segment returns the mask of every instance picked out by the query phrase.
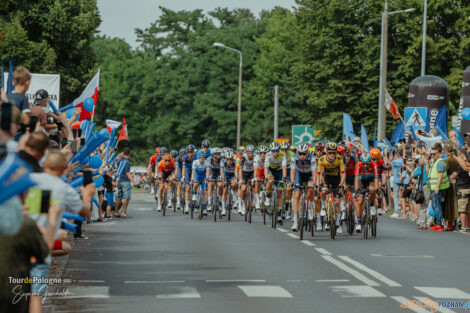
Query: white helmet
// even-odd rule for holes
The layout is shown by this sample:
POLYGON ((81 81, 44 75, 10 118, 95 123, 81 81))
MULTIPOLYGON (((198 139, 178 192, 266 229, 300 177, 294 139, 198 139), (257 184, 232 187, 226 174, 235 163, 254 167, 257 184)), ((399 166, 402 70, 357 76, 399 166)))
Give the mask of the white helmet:
POLYGON ((263 152, 268 153, 269 151, 268 147, 264 146, 266 145, 261 145, 260 147, 259 145, 259 149, 258 147, 259 152, 263 152))
POLYGON ((227 151, 225 154, 225 158, 228 159, 232 159, 234 158, 234 154, 233 151, 227 151))
POLYGON ((309 150, 309 148, 307 144, 301 144, 297 145, 297 152, 302 153, 308 152, 309 150))

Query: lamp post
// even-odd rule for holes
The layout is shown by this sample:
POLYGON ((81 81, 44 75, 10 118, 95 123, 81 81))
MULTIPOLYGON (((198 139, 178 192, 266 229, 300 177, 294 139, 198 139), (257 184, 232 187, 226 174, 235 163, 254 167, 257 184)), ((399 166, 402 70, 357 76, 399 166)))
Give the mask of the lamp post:
POLYGON ((424 76, 425 74, 426 62, 426 45, 427 25, 427 0, 424 0, 424 4, 423 21, 423 32, 422 47, 422 51, 421 70, 421 76, 424 76))
POLYGON ((212 46, 225 48, 239 53, 240 58, 239 71, 238 103, 237 124, 237 139, 236 148, 237 150, 240 146, 241 142, 241 102, 242 80, 242 52, 239 50, 226 46, 225 45, 221 43, 215 42, 212 46))
POLYGON ((385 136, 386 120, 386 111, 384 105, 384 97, 386 88, 387 76, 387 62, 388 30, 388 16, 393 14, 406 13, 414 11, 416 9, 412 8, 401 10, 388 12, 388 4, 387 0, 385 0, 384 12, 382 14, 382 28, 381 45, 381 49, 380 56, 381 54, 380 67, 379 90, 378 119, 378 133, 377 137, 378 141, 382 140, 385 136))

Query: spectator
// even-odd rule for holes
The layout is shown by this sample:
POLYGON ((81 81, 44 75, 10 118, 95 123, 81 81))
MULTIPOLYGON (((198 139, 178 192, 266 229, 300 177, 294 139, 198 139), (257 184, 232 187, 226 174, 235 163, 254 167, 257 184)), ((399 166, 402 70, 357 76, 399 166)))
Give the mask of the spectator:
POLYGON ((438 130, 434 128, 431 132, 431 134, 429 134, 422 130, 416 131, 415 131, 417 135, 417 138, 425 144, 428 149, 432 147, 433 145, 437 143, 441 143, 443 139, 439 134, 438 130))
POLYGON ((429 227, 429 223, 427 219, 428 214, 428 210, 430 203, 430 194, 429 190, 424 186, 427 186, 427 181, 428 177, 427 176, 429 161, 429 155, 421 154, 420 162, 413 173, 413 177, 418 178, 417 186, 417 190, 422 191, 423 196, 421 200, 416 202, 419 209, 418 229, 426 229, 429 227))
MULTIPOLYGON (((460 166, 453 172, 451 178, 456 180, 455 186, 457 192, 457 196, 456 196, 461 223, 461 232, 470 232, 470 227, 468 217, 470 206, 470 177, 467 171, 466 171, 460 166)), ((464 161, 468 162, 467 154, 465 149, 460 149, 458 154, 459 158, 464 160, 464 161)))
POLYGON ((448 178, 446 170, 446 164, 442 158, 442 147, 440 143, 436 143, 433 147, 431 151, 431 156, 433 160, 430 165, 430 168, 428 176, 428 185, 430 189, 431 195, 432 206, 435 213, 435 226, 428 230, 435 231, 443 231, 442 198, 444 190, 448 189, 450 186, 449 178, 448 178))
MULTIPOLYGON (((443 208, 443 217, 447 225, 445 229, 447 231, 452 231, 454 227, 454 221, 458 216, 458 210, 457 206, 456 193, 455 180, 450 179, 450 187, 444 193, 444 201, 445 205, 443 208)), ((446 171, 449 178, 460 167, 458 162, 454 155, 454 144, 451 142, 446 142, 445 146, 447 157, 444 161, 445 161, 446 165, 446 171)))
POLYGON ((20 150, 18 154, 20 158, 24 160, 27 164, 31 166, 34 172, 42 172, 41 165, 40 167, 39 162, 43 157, 49 145, 49 140, 47 136, 42 132, 33 132, 21 139, 25 140, 24 149, 20 150))
POLYGON ((412 164, 410 159, 407 159, 405 168, 402 172, 400 177, 403 191, 402 194, 402 218, 406 218, 407 214, 407 209, 406 211, 407 206, 411 208, 411 204, 410 199, 412 191, 412 187, 410 187, 410 182, 412 171, 412 167, 411 169, 412 164))
POLYGON ((46 113, 44 108, 48 105, 49 101, 49 96, 47 91, 43 89, 39 89, 35 94, 35 96, 33 104, 31 108, 31 116, 37 116, 40 124, 43 129, 47 131, 47 130, 52 129, 57 129, 57 124, 54 123, 50 124, 47 123, 47 118, 46 113))
POLYGON ((393 195, 394 209, 394 213, 390 216, 393 218, 398 218, 399 216, 399 201, 400 189, 402 186, 402 180, 400 174, 400 172, 404 164, 403 155, 403 150, 401 149, 397 149, 395 156, 392 161, 391 164, 393 171, 393 195))
POLYGON ((25 95, 29 88, 31 80, 31 74, 26 68, 22 67, 17 67, 13 73, 13 79, 12 84, 13 82, 14 89, 12 93, 8 95, 8 100, 24 114, 24 118, 29 121, 28 115, 27 115, 30 111, 30 106, 27 98, 25 95))
POLYGON ((118 188, 117 200, 115 206, 115 213, 116 217, 122 217, 127 218, 127 209, 129 202, 131 198, 131 181, 134 185, 138 185, 133 178, 130 172, 130 158, 131 156, 130 149, 127 147, 123 149, 122 160, 121 158, 120 163, 124 163, 124 169, 119 177, 118 188), (121 204, 122 201, 122 213, 120 216, 118 213, 121 204))

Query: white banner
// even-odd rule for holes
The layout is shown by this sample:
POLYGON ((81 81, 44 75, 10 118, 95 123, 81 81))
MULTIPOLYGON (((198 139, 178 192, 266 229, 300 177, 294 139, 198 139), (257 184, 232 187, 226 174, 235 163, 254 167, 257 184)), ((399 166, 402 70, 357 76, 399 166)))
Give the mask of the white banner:
MULTIPOLYGON (((32 76, 29 88, 25 95, 31 105, 34 100, 34 95, 38 90, 43 89, 47 91, 51 100, 58 109, 60 105, 60 74, 41 74, 31 73, 32 76)), ((8 74, 9 73, 5 72, 4 83, 5 81, 5 86, 8 79, 8 74)))

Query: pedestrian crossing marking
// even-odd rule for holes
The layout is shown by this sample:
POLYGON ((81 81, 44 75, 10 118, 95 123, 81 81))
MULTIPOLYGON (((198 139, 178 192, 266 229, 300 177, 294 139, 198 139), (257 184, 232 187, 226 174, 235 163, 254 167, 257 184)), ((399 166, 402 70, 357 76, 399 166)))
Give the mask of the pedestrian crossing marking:
POLYGON ((346 298, 363 298, 376 297, 374 298, 381 297, 386 297, 386 295, 374 288, 370 286, 356 285, 348 285, 346 286, 332 286, 332 291, 339 293, 341 297, 346 298))
POLYGON ((416 289, 434 298, 439 299, 463 299, 467 300, 470 299, 470 294, 467 293, 456 288, 431 287, 413 287, 416 289))
POLYGON ((292 298, 292 296, 288 291, 283 288, 279 286, 267 285, 259 286, 239 285, 238 288, 242 290, 248 297, 263 297, 286 298, 292 298))
POLYGON ((200 294, 199 293, 195 287, 191 286, 172 286, 170 290, 170 293, 164 293, 155 295, 157 299, 176 299, 195 298, 201 298, 200 294))

